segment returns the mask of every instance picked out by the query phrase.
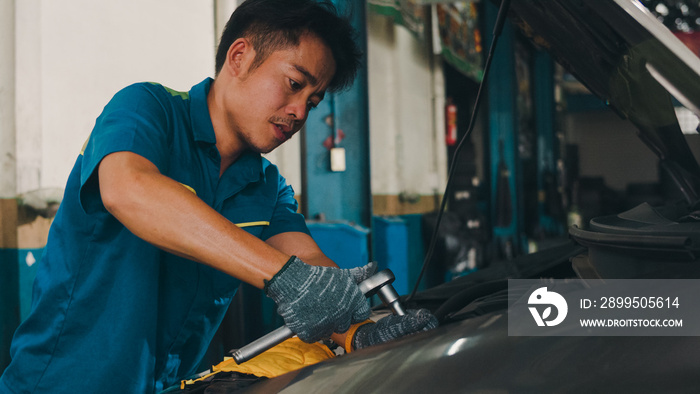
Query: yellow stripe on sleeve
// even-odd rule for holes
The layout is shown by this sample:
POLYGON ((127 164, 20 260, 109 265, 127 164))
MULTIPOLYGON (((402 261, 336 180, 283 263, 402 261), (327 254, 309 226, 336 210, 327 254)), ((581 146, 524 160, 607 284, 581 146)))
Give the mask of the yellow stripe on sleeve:
POLYGON ((192 187, 182 183, 179 183, 183 186, 190 191, 195 194, 196 197, 197 194, 194 188, 192 188, 192 187))
POLYGON ((268 221, 256 221, 256 222, 236 223, 236 227, 237 226, 241 228, 245 227, 260 226, 269 226, 270 222, 268 221))
POLYGON ((80 151, 80 155, 84 155, 85 150, 88 144, 90 138, 88 135, 88 137, 84 143, 80 151))

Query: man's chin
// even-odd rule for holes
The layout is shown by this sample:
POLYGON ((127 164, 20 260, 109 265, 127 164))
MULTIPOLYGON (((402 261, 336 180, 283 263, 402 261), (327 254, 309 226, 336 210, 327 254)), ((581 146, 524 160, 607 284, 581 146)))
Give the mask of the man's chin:
POLYGON ((281 143, 280 143, 273 146, 261 147, 254 147, 250 149, 261 154, 266 154, 271 152, 281 145, 281 143))
POLYGON ((246 144, 247 146, 247 150, 262 154, 266 154, 271 152, 287 141, 283 141, 278 139, 271 139, 267 141, 250 141, 246 144))

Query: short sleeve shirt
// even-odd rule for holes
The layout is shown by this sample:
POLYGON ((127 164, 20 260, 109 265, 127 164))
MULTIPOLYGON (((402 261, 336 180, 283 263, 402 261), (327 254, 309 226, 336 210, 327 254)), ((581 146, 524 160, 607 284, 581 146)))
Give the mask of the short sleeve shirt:
POLYGON ((175 180, 232 222, 260 239, 286 232, 308 232, 303 217, 298 214, 293 191, 274 165, 256 153, 246 152, 220 176, 220 158, 206 100, 212 80, 208 78, 187 92, 178 92, 158 84, 142 83, 131 85, 116 94, 101 114, 69 177, 63 201, 54 220, 34 284, 32 312, 16 331, 11 350, 12 361, 0 381, 0 392, 7 388, 43 392, 155 392, 195 372, 239 284, 238 280, 207 266, 167 253, 138 238, 106 211, 100 199, 96 170, 101 160, 110 153, 128 151, 141 155, 157 166, 161 173, 175 180))

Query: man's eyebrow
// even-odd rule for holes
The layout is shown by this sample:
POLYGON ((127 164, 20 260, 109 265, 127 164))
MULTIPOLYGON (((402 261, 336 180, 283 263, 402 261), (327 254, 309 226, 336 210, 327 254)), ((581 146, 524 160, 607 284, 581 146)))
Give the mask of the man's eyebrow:
POLYGON ((299 72, 305 76, 309 82, 313 85, 317 85, 318 83, 318 79, 306 69, 303 66, 297 65, 292 66, 299 72))

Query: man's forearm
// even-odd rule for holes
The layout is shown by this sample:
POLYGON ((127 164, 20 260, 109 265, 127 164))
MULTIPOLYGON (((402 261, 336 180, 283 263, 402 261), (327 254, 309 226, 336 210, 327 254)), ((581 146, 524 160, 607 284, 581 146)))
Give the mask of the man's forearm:
POLYGON ((297 232, 288 232, 275 235, 264 241, 269 245, 282 252, 289 255, 294 255, 298 257, 307 264, 320 266, 337 267, 337 264, 326 256, 320 249, 311 236, 305 233, 297 232))

